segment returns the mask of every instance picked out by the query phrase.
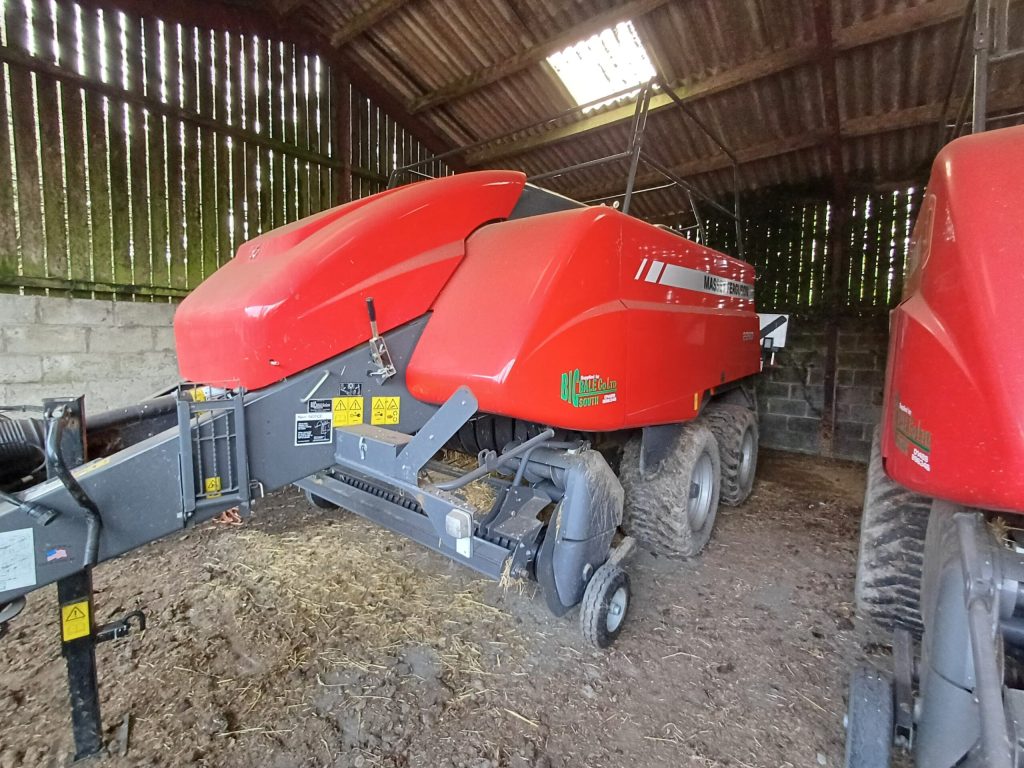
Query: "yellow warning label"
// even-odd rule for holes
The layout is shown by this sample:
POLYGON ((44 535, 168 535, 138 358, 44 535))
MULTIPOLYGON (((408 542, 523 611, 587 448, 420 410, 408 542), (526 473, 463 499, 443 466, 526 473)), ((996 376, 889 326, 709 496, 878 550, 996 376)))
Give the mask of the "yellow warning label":
POLYGON ((208 400, 206 393, 204 389, 200 387, 196 387, 191 390, 192 400, 195 402, 202 402, 208 400))
POLYGON ((400 420, 400 397, 372 397, 371 420, 371 424, 376 425, 385 425, 398 424, 400 420))
POLYGON ((204 484, 205 491, 207 498, 216 498, 221 496, 222 486, 222 481, 220 476, 215 476, 206 478, 205 477, 204 484))
POLYGON ((347 396, 349 397, 338 397, 332 398, 332 426, 336 428, 360 424, 364 422, 363 409, 363 397, 347 396))
POLYGON ((90 632, 90 607, 87 599, 79 602, 61 606, 62 639, 68 641, 88 636, 90 632))

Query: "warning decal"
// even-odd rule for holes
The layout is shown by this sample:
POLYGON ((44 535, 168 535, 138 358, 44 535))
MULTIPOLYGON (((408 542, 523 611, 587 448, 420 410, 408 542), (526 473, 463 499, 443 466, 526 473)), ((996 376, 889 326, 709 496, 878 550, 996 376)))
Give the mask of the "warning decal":
POLYGON ((399 423, 400 419, 400 397, 376 397, 372 397, 371 424, 376 425, 395 425, 399 423))
POLYGON ((62 637, 65 642, 88 636, 90 632, 90 607, 87 599, 70 604, 61 606, 61 615, 62 637))
POLYGON ((204 479, 204 488, 207 498, 216 498, 221 496, 222 486, 222 481, 220 476, 214 476, 204 479))
POLYGON ((310 414, 300 414, 295 415, 295 426, 294 445, 298 446, 330 443, 332 439, 332 415, 328 413, 322 414, 318 413, 310 414))
POLYGON ((0 592, 20 588, 34 586, 36 581, 33 528, 25 528, 2 533, 0 533, 0 592))
POLYGON ((332 414, 333 412, 332 426, 336 428, 360 424, 364 422, 363 409, 363 398, 360 396, 348 396, 346 397, 337 397, 332 399, 333 403, 332 414))

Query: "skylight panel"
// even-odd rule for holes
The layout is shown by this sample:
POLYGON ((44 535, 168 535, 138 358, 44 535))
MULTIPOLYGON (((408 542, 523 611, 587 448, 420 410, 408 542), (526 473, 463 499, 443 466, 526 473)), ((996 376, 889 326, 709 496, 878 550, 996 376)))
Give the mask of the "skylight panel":
POLYGON ((578 105, 597 100, 633 86, 638 87, 630 93, 592 105, 587 111, 633 96, 639 91, 639 86, 654 77, 655 71, 649 56, 639 38, 632 21, 625 21, 551 55, 547 59, 578 105))

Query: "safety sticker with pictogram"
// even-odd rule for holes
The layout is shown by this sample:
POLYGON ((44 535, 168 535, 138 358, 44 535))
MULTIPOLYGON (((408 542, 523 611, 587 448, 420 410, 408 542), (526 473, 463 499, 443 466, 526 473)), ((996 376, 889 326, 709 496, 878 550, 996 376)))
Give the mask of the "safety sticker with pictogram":
POLYGON ((363 398, 359 396, 332 397, 332 426, 336 428, 354 425, 363 424, 363 398))
POLYGON ((372 397, 371 424, 376 425, 394 425, 399 423, 400 419, 400 397, 372 397))
POLYGON ((87 599, 67 605, 61 605, 61 612, 62 637, 65 642, 88 636, 90 632, 90 607, 87 599))

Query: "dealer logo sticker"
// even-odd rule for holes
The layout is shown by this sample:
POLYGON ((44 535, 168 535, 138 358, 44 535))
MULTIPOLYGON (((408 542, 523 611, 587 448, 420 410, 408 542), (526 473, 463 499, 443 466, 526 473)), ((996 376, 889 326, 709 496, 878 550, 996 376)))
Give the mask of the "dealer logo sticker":
POLYGON ((561 382, 560 395, 562 400, 577 408, 613 403, 617 401, 617 381, 598 374, 581 374, 580 369, 561 374, 561 382))
POLYGON ((897 449, 925 471, 931 472, 930 457, 932 446, 932 433, 923 427, 920 419, 915 419, 911 408, 897 398, 897 408, 894 421, 894 436, 897 449))

